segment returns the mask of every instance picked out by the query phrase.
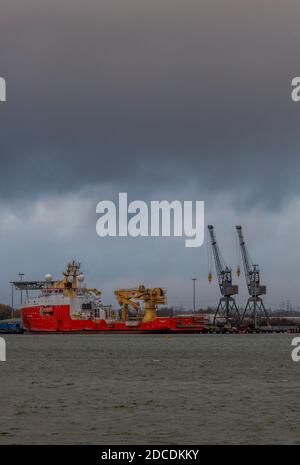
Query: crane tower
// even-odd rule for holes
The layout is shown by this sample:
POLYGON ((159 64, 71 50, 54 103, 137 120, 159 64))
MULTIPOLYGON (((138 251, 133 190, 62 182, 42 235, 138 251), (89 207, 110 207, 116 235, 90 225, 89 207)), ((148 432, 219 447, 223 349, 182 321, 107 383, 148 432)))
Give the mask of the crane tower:
MULTIPOLYGON (((232 284, 232 270, 226 264, 222 256, 215 237, 214 229, 212 225, 208 225, 208 228, 211 240, 211 245, 214 257, 217 276, 221 295, 217 309, 214 318, 214 325, 218 315, 223 318, 225 318, 225 325, 230 327, 232 322, 239 323, 240 315, 235 300, 232 296, 238 294, 238 286, 232 284)), ((211 273, 209 273, 209 281, 211 281, 212 277, 211 273)))
POLYGON ((255 329, 258 325, 258 316, 260 319, 263 312, 267 320, 268 324, 270 324, 269 317, 264 305, 263 300, 260 295, 266 295, 266 286, 260 284, 260 273, 259 266, 252 261, 245 243, 241 226, 236 226, 242 256, 245 275, 248 291, 250 296, 247 301, 245 309, 243 313, 242 322, 247 314, 251 315, 255 329))

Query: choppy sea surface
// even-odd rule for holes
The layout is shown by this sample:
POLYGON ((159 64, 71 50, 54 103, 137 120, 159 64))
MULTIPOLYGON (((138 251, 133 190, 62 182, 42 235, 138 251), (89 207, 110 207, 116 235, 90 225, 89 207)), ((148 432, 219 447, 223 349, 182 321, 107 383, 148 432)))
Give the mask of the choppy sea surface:
POLYGON ((10 335, 5 337, 7 345, 7 361, 0 364, 0 444, 257 444, 300 444, 300 364, 291 360, 291 343, 293 336, 288 334, 252 335, 136 335, 94 334, 90 335, 10 335))

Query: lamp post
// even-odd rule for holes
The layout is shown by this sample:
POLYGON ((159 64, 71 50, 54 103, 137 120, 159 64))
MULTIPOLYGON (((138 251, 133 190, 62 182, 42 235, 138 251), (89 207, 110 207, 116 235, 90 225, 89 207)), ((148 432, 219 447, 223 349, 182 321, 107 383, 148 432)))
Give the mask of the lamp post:
POLYGON ((193 284, 193 310, 195 314, 196 309, 196 305, 195 292, 195 285, 197 278, 192 278, 193 284))
POLYGON ((12 308, 11 313, 11 319, 15 318, 14 317, 14 286, 12 282, 11 285, 11 310, 12 308))
MULTIPOLYGON (((20 277, 20 281, 24 280, 23 279, 23 276, 26 274, 24 273, 19 272, 18 274, 20 277)), ((21 301, 21 307, 22 305, 22 287, 21 289, 20 299, 21 301)))

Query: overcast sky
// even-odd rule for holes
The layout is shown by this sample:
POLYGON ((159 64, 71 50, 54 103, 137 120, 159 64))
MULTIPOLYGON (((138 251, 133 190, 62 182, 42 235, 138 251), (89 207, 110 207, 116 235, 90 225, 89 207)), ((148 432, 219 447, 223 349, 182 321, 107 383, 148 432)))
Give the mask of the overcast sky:
MULTIPOLYGON (((67 260, 74 258, 80 260, 90 284, 103 290, 103 302, 113 302, 112 290, 119 287, 143 284, 167 287, 170 304, 192 305, 192 277, 197 277, 197 305, 216 304, 219 295, 215 279, 210 286, 207 281, 207 243, 199 249, 185 249, 183 239, 129 239, 99 238, 96 234, 96 204, 101 200, 115 200, 119 192, 128 192, 129 200, 205 200, 206 224, 214 223, 224 258, 234 269, 237 263, 234 225, 242 223, 251 254, 261 267, 263 284, 268 286, 267 305, 278 306, 283 299, 290 299, 294 306, 300 305, 299 287, 300 275, 300 166, 299 139, 300 105, 291 101, 291 79, 300 75, 299 53, 300 33, 299 25, 300 5, 298 0, 120 0, 0 0, 0 73, 7 81, 7 103, 0 103, 0 260, 0 301, 10 303, 9 281, 21 270, 28 279, 41 278, 47 271, 59 278, 67 260)), ((238 303, 242 306, 247 296, 244 280, 241 276, 238 303)))

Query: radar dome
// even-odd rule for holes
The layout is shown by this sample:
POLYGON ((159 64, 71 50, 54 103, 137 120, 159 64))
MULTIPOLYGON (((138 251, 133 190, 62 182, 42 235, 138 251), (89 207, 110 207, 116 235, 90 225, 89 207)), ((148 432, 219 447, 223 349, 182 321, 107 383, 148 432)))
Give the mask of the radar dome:
POLYGON ((45 275, 45 279, 47 282, 51 282, 52 280, 52 275, 51 274, 47 274, 45 275))
POLYGON ((85 278, 86 277, 82 274, 80 274, 80 276, 79 274, 77 278, 79 282, 83 282, 85 278))

